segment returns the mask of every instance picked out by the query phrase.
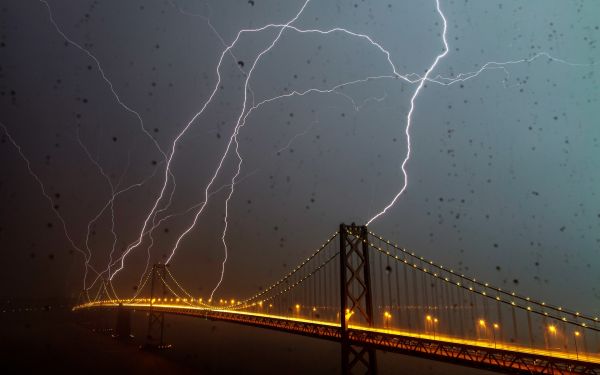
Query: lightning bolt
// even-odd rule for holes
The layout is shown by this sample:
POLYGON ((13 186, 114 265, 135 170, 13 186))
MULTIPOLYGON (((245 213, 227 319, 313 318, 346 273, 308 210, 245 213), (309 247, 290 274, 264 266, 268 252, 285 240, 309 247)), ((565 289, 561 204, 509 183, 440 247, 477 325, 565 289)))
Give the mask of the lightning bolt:
POLYGON ((31 166, 30 160, 26 156, 21 147, 10 134, 6 126, 0 121, 0 125, 9 140, 25 163, 29 173, 37 182, 41 190, 42 194, 49 203, 52 210, 61 223, 65 237, 66 237, 72 248, 82 254, 84 258, 84 265, 85 269, 83 279, 84 290, 85 289, 88 272, 90 270, 97 274, 98 274, 94 267, 89 264, 89 260, 91 257, 91 253, 88 253, 76 245, 69 232, 65 220, 57 209, 53 200, 47 192, 45 185, 39 177, 34 171, 31 166))
POLYGON ((449 50, 447 39, 447 21, 440 5, 440 0, 436 0, 436 9, 443 22, 442 40, 444 45, 442 53, 437 55, 435 59, 424 75, 413 94, 410 100, 410 108, 406 120, 406 125, 405 130, 407 149, 406 155, 401 165, 401 169, 404 176, 404 182, 402 187, 398 193, 393 198, 389 204, 367 221, 367 226, 382 215, 386 213, 396 202, 405 191, 408 186, 408 174, 406 169, 406 165, 410 159, 411 153, 411 145, 410 130, 412 122, 412 117, 415 107, 415 102, 421 91, 427 79, 431 73, 436 67, 441 59, 446 56, 449 50))
MULTIPOLYGON (((149 133, 145 127, 144 122, 140 114, 125 103, 121 98, 110 79, 107 76, 98 58, 88 50, 67 36, 58 25, 55 20, 52 10, 49 4, 46 0, 38 0, 47 8, 49 19, 58 34, 69 44, 77 48, 93 60, 104 81, 108 86, 118 104, 128 112, 134 115, 137 119, 140 125, 142 131, 153 143, 158 151, 162 154, 164 159, 166 160, 167 156, 153 136, 149 133)), ((175 182, 174 177, 168 169, 165 173, 165 180, 163 188, 161 191, 161 197, 169 181, 169 177, 172 177, 173 187, 173 194, 175 190, 175 182)), ((110 200, 111 213, 113 209, 114 195, 114 191, 113 190, 113 199, 110 200)), ((163 209, 167 209, 172 201, 170 199, 163 209)), ((153 213, 158 204, 158 200, 152 210, 153 213)), ((109 260, 109 274, 112 260, 109 260)), ((114 251, 114 246, 111 252, 111 258, 114 251)), ((88 257, 91 258, 91 251, 88 257)), ((84 289, 86 288, 84 280, 84 289)), ((86 247, 87 245, 87 237, 86 239, 86 247)), ((85 260, 89 263, 89 259, 85 260)))
POLYGON ((288 141, 285 146, 282 147, 275 152, 276 156, 280 154, 284 151, 290 148, 293 143, 296 139, 305 135, 309 132, 316 126, 320 123, 319 122, 318 119, 315 119, 310 126, 309 126, 303 131, 292 136, 288 141))
POLYGON ((86 248, 90 251, 88 244, 92 225, 101 217, 108 208, 110 208, 111 218, 111 233, 113 237, 112 246, 109 255, 109 259, 107 267, 97 275, 96 279, 86 288, 88 289, 93 288, 96 282, 102 278, 104 274, 110 273, 110 268, 113 264, 113 256, 116 249, 117 235, 114 229, 115 224, 114 209, 115 202, 119 196, 137 188, 144 186, 149 181, 154 178, 158 170, 159 166, 157 166, 153 171, 153 173, 142 180, 128 186, 128 187, 118 190, 118 188, 126 171, 122 174, 115 188, 111 189, 112 194, 110 198, 92 219, 88 222, 86 238, 86 248))
POLYGON ((49 4, 46 0, 38 0, 44 4, 47 9, 50 21, 58 33, 66 42, 80 50, 93 60, 100 73, 102 78, 108 86, 110 90, 120 106, 136 117, 140 125, 142 132, 152 141, 159 152, 166 158, 166 155, 156 140, 147 130, 144 125, 143 119, 139 113, 124 103, 114 87, 113 84, 106 74, 100 63, 99 59, 87 49, 71 39, 65 34, 55 21, 52 10, 49 4))
MULTIPOLYGON (((141 281, 148 270, 150 263, 151 256, 150 251, 153 246, 154 242, 152 235, 153 231, 157 228, 164 222, 175 217, 183 216, 197 209, 207 202, 203 201, 188 208, 184 211, 164 216, 149 229, 146 233, 149 237, 151 241, 149 246, 147 249, 147 256, 145 268, 140 277, 140 281, 137 285, 141 285, 141 281)), ((217 189, 210 192, 208 198, 218 193, 231 185, 225 184, 217 189)), ((257 172, 258 171, 254 170, 241 178, 238 182, 239 183, 257 172)))
MULTIPOLYGON (((228 224, 229 203, 234 192, 237 179, 241 171, 243 159, 239 151, 239 143, 237 137, 241 128, 245 126, 247 118, 256 110, 264 105, 275 101, 294 96, 303 96, 312 93, 319 93, 323 94, 330 93, 337 93, 350 100, 355 108, 358 108, 354 100, 347 95, 338 92, 338 90, 344 87, 360 83, 368 82, 372 80, 384 78, 396 78, 398 75, 390 75, 386 76, 381 76, 364 78, 340 84, 328 89, 322 89, 314 88, 301 92, 295 91, 275 97, 263 100, 249 108, 249 109, 238 122, 230 141, 233 140, 235 144, 235 153, 238 162, 236 171, 231 179, 230 190, 225 202, 224 227, 221 238, 225 251, 224 259, 221 264, 221 270, 219 280, 211 292, 210 299, 213 299, 214 294, 221 284, 224 278, 225 266, 228 259, 228 248, 226 239, 228 224)), ((223 160, 227 155, 228 149, 223 155, 223 160)))
MULTIPOLYGON (((109 201, 110 210, 111 214, 111 233, 113 237, 113 251, 116 244, 117 238, 115 231, 114 204, 115 188, 110 178, 98 161, 92 156, 89 150, 86 146, 82 141, 80 135, 80 131, 78 127, 76 137, 78 143, 92 164, 97 168, 99 172, 105 179, 109 187, 112 198, 109 201)), ((93 224, 101 215, 100 213, 90 221, 87 226, 87 232, 85 240, 85 245, 89 255, 87 262, 89 264, 92 258, 92 252, 90 248, 89 243, 91 228, 93 224)))

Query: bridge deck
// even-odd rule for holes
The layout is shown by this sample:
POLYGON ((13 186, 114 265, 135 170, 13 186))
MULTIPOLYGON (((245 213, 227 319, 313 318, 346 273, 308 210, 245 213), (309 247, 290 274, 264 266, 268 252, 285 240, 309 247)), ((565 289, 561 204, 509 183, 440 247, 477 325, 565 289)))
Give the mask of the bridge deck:
MULTIPOLYGON (((353 344, 367 344, 382 350, 392 351, 471 366, 500 370, 509 370, 526 373, 567 374, 575 373, 600 374, 600 355, 580 354, 532 348, 510 344, 435 335, 423 334, 391 329, 380 329, 349 324, 348 339, 353 344)), ((330 322, 310 319, 221 309, 212 309, 192 305, 170 304, 128 303, 123 302, 122 307, 129 309, 147 311, 151 309, 165 313, 198 317, 207 319, 231 322, 337 341, 342 340, 342 333, 339 324, 330 322)), ((93 308, 118 308, 118 301, 86 304, 75 307, 74 310, 93 308)))

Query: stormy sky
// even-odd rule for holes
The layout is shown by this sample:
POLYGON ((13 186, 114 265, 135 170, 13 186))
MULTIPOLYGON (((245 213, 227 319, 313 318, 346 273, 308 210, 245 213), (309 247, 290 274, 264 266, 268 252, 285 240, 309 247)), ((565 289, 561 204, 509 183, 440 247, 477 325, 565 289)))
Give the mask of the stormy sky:
MULTIPOLYGON (((592 313, 600 312, 600 195, 600 104, 599 74, 600 3, 593 1, 439 1, 447 20, 448 52, 430 76, 454 77, 481 69, 488 62, 515 62, 485 70, 472 79, 448 85, 428 81, 416 99, 412 118, 408 189, 390 210, 371 224, 370 229, 428 258, 501 287, 592 313)), ((0 132, 0 244, 3 266, 0 296, 76 296, 82 287, 84 257, 70 245, 53 207, 60 213, 75 244, 85 250, 88 224, 110 200, 113 192, 132 187, 114 200, 116 257, 136 239, 164 183, 165 162, 175 138, 207 102, 217 82, 217 65, 225 44, 231 44, 239 30, 289 22, 300 9, 304 1, 56 1, 2 1, 0 5, 0 120, 29 161, 53 203, 49 203, 6 133, 0 132)), ((405 129, 410 102, 417 85, 389 77, 346 86, 332 93, 315 93, 272 100, 251 112, 239 133, 239 150, 244 162, 229 206, 228 257, 224 281, 216 295, 230 298, 248 295, 269 284, 321 244, 343 222, 364 223, 388 204, 404 183, 400 165, 408 150, 405 129)), ((153 247, 148 236, 125 260, 125 269, 113 279, 122 294, 131 294, 150 254, 151 263, 166 260, 180 234, 192 223, 195 212, 187 209, 204 201, 204 192, 226 148, 247 97, 246 109, 267 99, 311 89, 327 90, 346 82, 394 74, 385 54, 365 39, 338 32, 325 35, 287 30, 253 70, 247 92, 243 84, 258 54, 271 44, 280 29, 243 34, 220 66, 221 81, 213 98, 177 143, 171 168, 172 174, 158 218, 176 214, 153 230, 153 247)), ((369 36, 387 50, 399 73, 422 75, 443 50, 442 21, 432 1, 311 1, 293 26, 324 30, 339 27, 369 36)), ((213 184, 208 204, 172 260, 173 271, 192 293, 205 297, 218 281, 224 250, 221 242, 225 203, 238 162, 232 148, 213 184)), ((91 265, 105 269, 113 243, 109 209, 90 228, 91 265)))

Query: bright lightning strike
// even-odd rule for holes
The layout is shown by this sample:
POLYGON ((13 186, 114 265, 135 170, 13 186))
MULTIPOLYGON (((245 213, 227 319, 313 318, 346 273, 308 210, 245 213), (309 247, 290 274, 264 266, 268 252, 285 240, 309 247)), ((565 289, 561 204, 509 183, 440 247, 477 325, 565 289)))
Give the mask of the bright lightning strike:
POLYGON ((446 37, 447 29, 447 21, 440 7, 440 0, 436 0, 436 8, 439 15, 443 21, 443 28, 442 37, 444 48, 441 54, 437 55, 433 63, 427 70, 417 87, 410 101, 410 108, 406 119, 405 136, 406 134, 407 151, 406 155, 401 165, 402 172, 404 176, 404 182, 402 187, 398 193, 394 197, 389 204, 367 221, 366 225, 368 225, 385 213, 395 204, 398 199, 404 192, 408 186, 408 175, 406 167, 411 155, 411 146, 410 129, 412 121, 412 117, 415 107, 415 102, 425 83, 430 73, 434 70, 441 59, 447 55, 449 48, 446 37))

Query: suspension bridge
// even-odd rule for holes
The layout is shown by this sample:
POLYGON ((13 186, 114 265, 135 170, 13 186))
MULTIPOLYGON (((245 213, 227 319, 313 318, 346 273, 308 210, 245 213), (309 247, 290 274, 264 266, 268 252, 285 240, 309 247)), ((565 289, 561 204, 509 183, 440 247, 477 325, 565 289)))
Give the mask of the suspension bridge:
POLYGON ((119 336, 130 336, 131 310, 144 311, 148 316, 147 344, 153 347, 164 347, 164 315, 173 314, 236 323, 341 342, 341 367, 344 374, 375 374, 377 370, 376 352, 381 350, 502 372, 552 374, 600 374, 600 323, 599 318, 504 290, 423 258, 372 232, 365 226, 341 224, 338 230, 321 246, 290 272, 257 294, 241 300, 207 300, 191 295, 175 278, 168 265, 157 264, 146 274, 135 295, 128 299, 118 298, 109 280, 99 283, 94 298, 87 291, 86 300, 74 307, 74 311, 113 309, 118 310, 116 332, 119 336))

